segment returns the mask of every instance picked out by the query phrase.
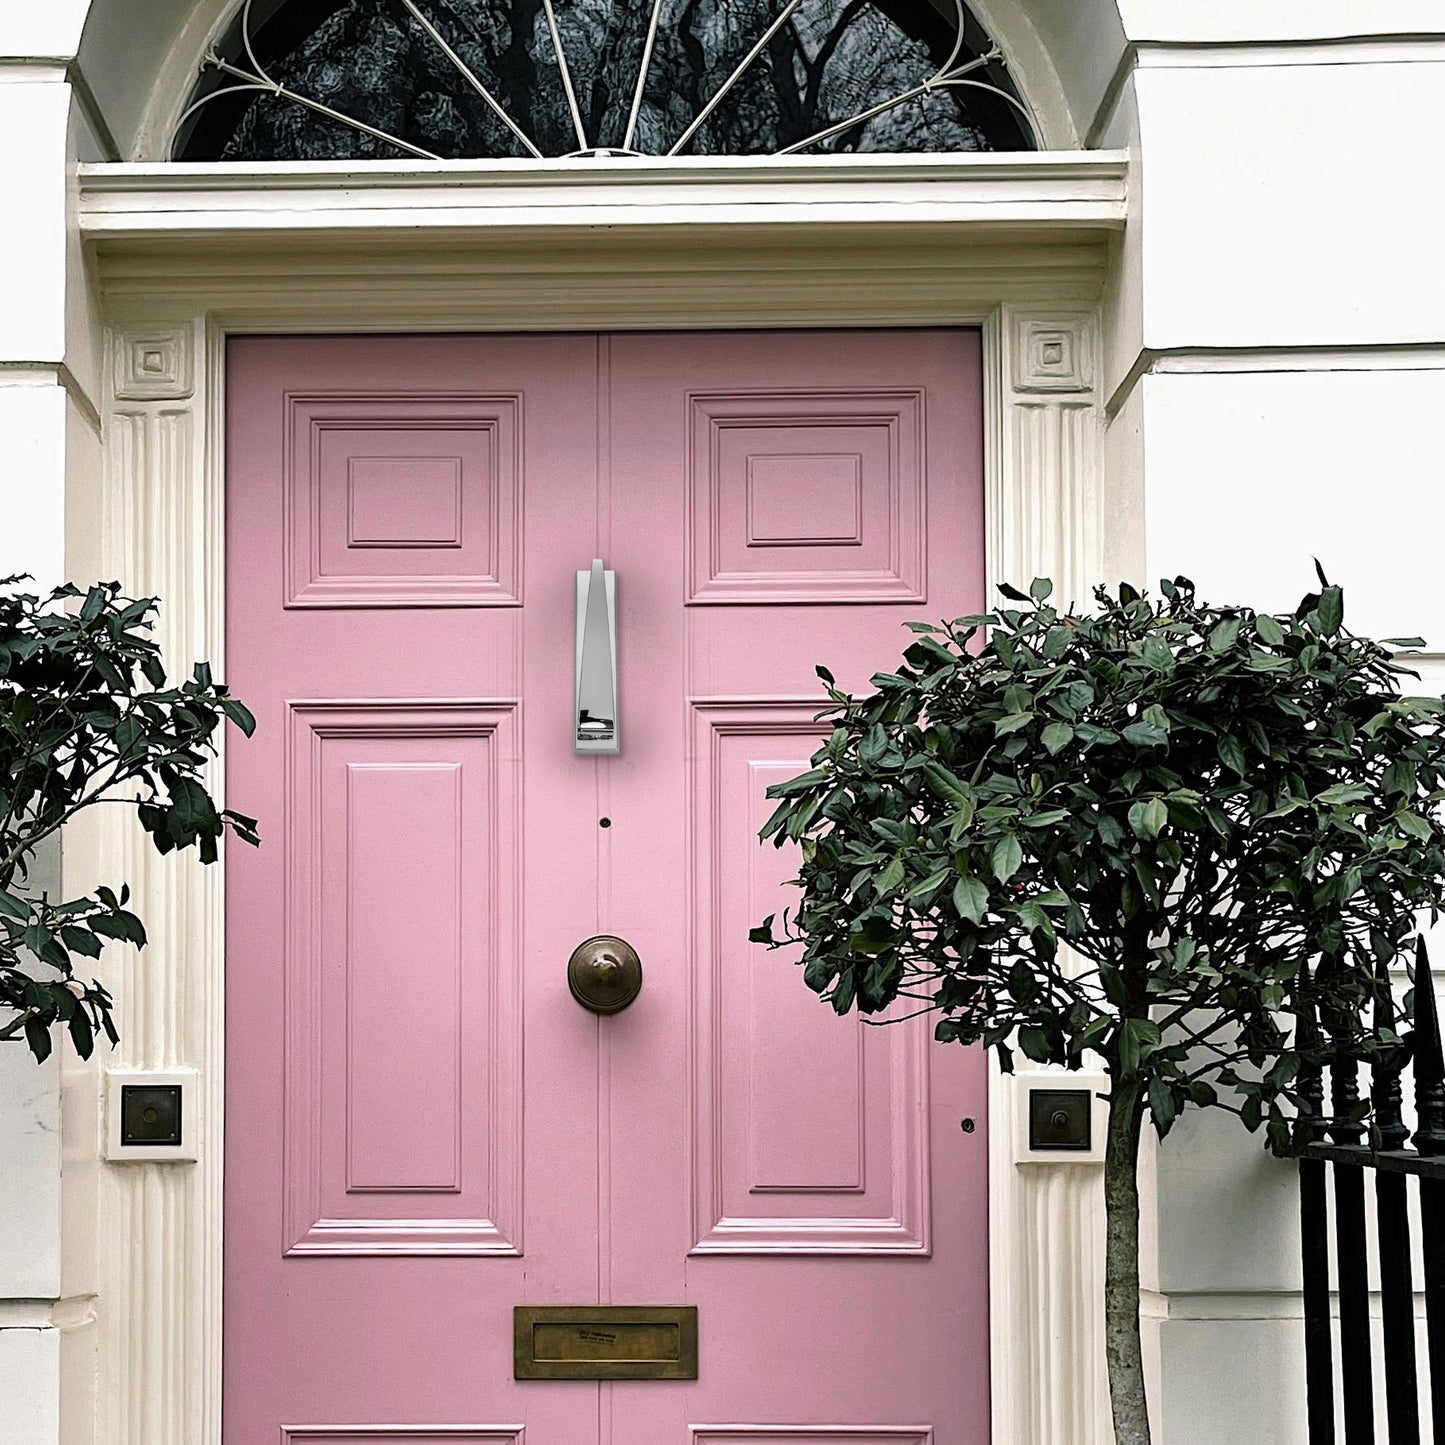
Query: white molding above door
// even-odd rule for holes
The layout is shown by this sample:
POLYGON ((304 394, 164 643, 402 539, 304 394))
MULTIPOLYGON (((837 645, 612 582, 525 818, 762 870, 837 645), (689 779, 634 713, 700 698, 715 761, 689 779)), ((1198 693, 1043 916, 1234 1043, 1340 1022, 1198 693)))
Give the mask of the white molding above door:
MULTIPOLYGON (((884 194, 960 184, 956 162, 935 178, 920 161, 857 168, 880 199, 848 199, 842 211, 784 204, 759 223, 771 199, 753 194, 747 222, 706 225, 697 212, 760 181, 761 164, 631 182, 636 210, 622 230, 557 223, 561 182, 517 175, 507 223, 467 237, 411 200, 437 196, 438 179, 367 172, 366 204, 389 215, 384 238, 369 224, 313 213, 302 234, 278 218, 316 188, 298 166, 278 171, 274 188, 212 167, 83 167, 80 220, 98 269, 108 328, 104 481, 79 503, 100 515, 103 569, 136 594, 163 597, 159 637, 173 665, 206 656, 224 677, 224 343, 228 331, 354 331, 952 325, 984 328, 987 566, 990 583, 1050 575, 1064 598, 1084 599, 1100 571, 1101 463, 1097 312, 1111 235, 1124 220, 1121 157, 1009 157, 976 187, 1007 200, 974 199, 950 219, 917 226, 897 209, 933 203, 884 194), (665 196, 638 199, 651 185, 707 192, 673 208, 665 196), (1113 193, 1073 202, 1055 193, 1070 178, 1113 193)), ((224 873, 156 858, 122 815, 76 841, 78 869, 130 880, 154 941, 143 962, 123 960, 112 975, 128 1019, 115 1067, 198 1071, 202 1145, 196 1164, 100 1165, 95 1221, 69 1221, 77 1239, 98 1223, 98 1374, 68 1406, 68 1439, 106 1445, 220 1445, 224 873)), ((1016 1162, 1014 1082, 994 1076, 990 1088, 990 1240, 994 1445, 1098 1445, 1102 1348, 1093 1305, 1102 1259, 1096 1165, 1016 1162)), ((453 211, 501 205, 459 174, 453 211)))

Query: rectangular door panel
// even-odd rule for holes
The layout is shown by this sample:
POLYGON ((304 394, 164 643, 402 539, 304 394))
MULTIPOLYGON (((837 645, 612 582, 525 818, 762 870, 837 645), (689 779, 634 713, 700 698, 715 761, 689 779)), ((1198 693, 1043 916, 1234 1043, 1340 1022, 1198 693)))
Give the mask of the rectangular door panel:
POLYGON ((290 872, 287 981, 286 1250, 293 1254, 464 1254, 521 1252, 521 977, 515 913, 519 839, 512 706, 325 702, 293 705, 287 846, 290 872))
POLYGON ((927 1068, 919 1019, 879 1029, 852 1015, 839 1019, 808 990, 790 956, 767 952, 747 942, 749 929, 767 915, 796 907, 796 890, 787 886, 797 851, 758 846, 758 833, 772 810, 765 788, 808 768, 808 759, 827 736, 814 701, 696 704, 693 799, 693 1049, 694 1253, 825 1254, 928 1253, 927 1068))

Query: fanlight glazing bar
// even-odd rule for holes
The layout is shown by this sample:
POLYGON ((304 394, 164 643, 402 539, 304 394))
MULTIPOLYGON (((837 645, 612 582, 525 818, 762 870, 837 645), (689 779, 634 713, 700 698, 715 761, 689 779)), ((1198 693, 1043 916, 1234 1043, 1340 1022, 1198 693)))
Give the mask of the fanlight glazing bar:
POLYGON ((946 87, 980 88, 1009 101, 1020 111, 1033 131, 1034 123, 1026 108, 998 88, 984 83, 961 79, 968 73, 1001 58, 1001 53, 995 49, 960 67, 952 73, 940 72, 926 81, 845 120, 834 124, 804 139, 782 148, 777 154, 784 155, 797 153, 918 97, 946 87))
POLYGON ((801 4, 803 0, 790 0, 782 11, 690 124, 666 154, 669 158, 678 154, 766 46, 768 42, 801 4))
POLYGON ((628 122, 622 142, 622 149, 627 150, 631 148, 644 96, 645 87, 660 20, 663 0, 654 0, 648 30, 640 59, 638 75, 628 122))
POLYGON ((512 119, 462 58, 412 0, 401 0, 402 4, 438 46, 462 76, 514 136, 535 159, 544 159, 543 153, 512 119))
POLYGON ((420 159, 441 160, 440 156, 360 120, 347 115, 262 76, 251 75, 225 61, 212 51, 205 59, 218 70, 246 81, 245 85, 223 88, 204 97, 186 110, 178 123, 182 122, 203 105, 220 96, 250 90, 262 91, 293 102, 349 127, 374 137, 420 159))
POLYGON ((572 79, 563 48, 552 0, 542 0, 555 52, 559 70, 580 150, 586 152, 591 148, 575 93, 572 79))

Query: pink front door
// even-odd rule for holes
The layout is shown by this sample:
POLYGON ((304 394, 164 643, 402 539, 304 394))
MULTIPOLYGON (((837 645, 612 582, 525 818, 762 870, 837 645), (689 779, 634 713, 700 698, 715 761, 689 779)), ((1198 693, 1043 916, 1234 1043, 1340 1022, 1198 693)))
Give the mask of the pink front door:
POLYGON ((247 338, 228 354, 228 675, 260 719, 256 738, 229 753, 229 801, 262 819, 264 847, 228 854, 224 1414, 226 1445, 514 1445, 603 1445, 983 1445, 988 1436, 985 1070, 979 1054, 930 1044, 926 1019, 871 1029, 822 1007, 786 960, 747 944, 748 926, 790 899, 786 856, 756 845, 768 784, 802 768, 818 740, 816 662, 855 688, 898 656, 905 621, 982 609, 980 347, 967 331, 511 337, 247 338), (601 1303, 697 1306, 700 1363, 696 1381, 514 1381, 512 1307, 601 1303), (616 573, 621 755, 579 758, 571 751, 574 575, 597 555, 616 573), (565 964, 577 942, 600 931, 626 937, 644 961, 642 995, 623 1013, 599 1020, 570 997, 565 964))

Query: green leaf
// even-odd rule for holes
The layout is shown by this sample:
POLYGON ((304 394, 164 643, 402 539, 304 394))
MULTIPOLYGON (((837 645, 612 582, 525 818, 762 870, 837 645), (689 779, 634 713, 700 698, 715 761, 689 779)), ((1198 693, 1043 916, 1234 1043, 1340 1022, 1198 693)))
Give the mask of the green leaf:
POLYGON ((100 942, 93 933, 84 928, 66 925, 60 929, 61 940, 69 950, 92 958, 101 956, 102 947, 100 942))
POLYGON ((1129 825, 1136 836, 1148 839, 1157 838, 1168 820, 1168 808, 1162 799, 1157 797, 1147 801, 1137 802, 1130 807, 1128 815, 1129 825))
POLYGON ((1220 653, 1227 651, 1234 646, 1239 636, 1241 621, 1236 616, 1220 621, 1211 631, 1208 640, 1208 646, 1211 652, 1220 653))
POLYGON ((1022 849, 1018 840, 1013 834, 1007 834, 996 842, 990 854, 990 866, 996 878, 1001 882, 1006 882, 1018 871, 1022 861, 1022 849))
POLYGON ((1217 738, 1216 747, 1221 762, 1233 772, 1242 777, 1246 773, 1247 765, 1243 748, 1237 739, 1228 734, 1223 734, 1217 738))
POLYGON ((0 888, 0 915, 20 920, 24 920, 30 918, 30 908, 27 902, 0 888))
POLYGON ((1423 841, 1431 838, 1433 834, 1432 826, 1427 820, 1419 814, 1411 811, 1405 811, 1396 815, 1395 820, 1400 829, 1413 837, 1423 841))
POLYGON ((880 897, 891 894, 903 880, 905 875, 905 866, 901 859, 893 857, 874 881, 874 893, 880 897))
MULTIPOLYGON (((227 697, 222 700, 220 705, 225 714, 240 730, 248 738, 254 735, 256 724, 256 719, 249 709, 237 699, 227 697)), ((820 674, 826 669, 819 669, 820 674)))
POLYGON ((1018 1038, 1019 1046, 1027 1058, 1038 1063, 1045 1063, 1049 1061, 1052 1053, 1047 1033, 1037 1026, 1026 1025, 1019 1029, 1018 1038))
POLYGON ((1037 813, 1023 816, 1020 820, 1021 827, 1031 829, 1048 828, 1069 820, 1073 816, 1067 809, 1046 809, 1037 813))
POLYGON ((1109 1001, 1117 1008, 1124 1008, 1128 1002, 1127 987, 1118 969, 1106 963, 1100 963, 1099 968, 1100 982, 1109 1001))
POLYGON ((1074 729, 1069 724, 1055 721, 1049 724, 1041 731, 1040 740, 1048 753, 1052 756, 1056 755, 1074 738, 1074 729))
POLYGON ((875 916, 865 920, 862 927, 854 931, 850 938, 850 946, 853 951, 868 954, 881 953, 892 947, 895 941, 895 934, 890 924, 885 920, 875 916))
POLYGON ((1123 728, 1123 737, 1136 746, 1155 746, 1168 742, 1168 731, 1152 723, 1141 720, 1123 728))
POLYGON ((988 903, 988 889, 982 881, 970 875, 965 875, 958 880, 953 891, 953 902, 960 916, 977 925, 982 923, 988 903))
POLYGON ((922 770, 927 786, 941 799, 956 806, 968 805, 971 809, 973 803, 972 792, 948 769, 935 761, 929 760, 924 762, 922 770))
POLYGON ((793 797, 806 792, 830 780, 831 774, 824 769, 813 769, 780 783, 770 785, 765 792, 768 799, 793 797))
POLYGON ((887 750, 888 738, 881 724, 874 722, 865 733, 859 745, 859 760, 866 767, 875 766, 887 750))
POLYGON ((1035 578, 1030 585, 1029 592, 1032 599, 1037 602, 1043 602, 1050 596, 1053 590, 1053 583, 1047 578, 1035 578))
POLYGON ((1035 901, 1026 901, 1018 907, 1018 918, 1021 925, 1031 933, 1040 933, 1052 942, 1056 938, 1053 924, 1041 907, 1035 901))
POLYGON ((1150 1079, 1148 1090, 1148 1099, 1149 1107, 1161 1137, 1167 1134, 1179 1112, 1179 1102, 1172 1084, 1160 1077, 1156 1076, 1150 1079))
POLYGON ((1286 634, 1272 615, 1260 614, 1255 618, 1255 631, 1260 640, 1270 646, 1278 647, 1283 644, 1286 634))
POLYGON ((1032 713, 1016 713, 1007 715, 999 719, 994 725, 995 736, 1000 737, 1016 732, 1030 724, 1034 718, 1032 713))
POLYGON ((77 1008, 69 1020, 68 1025, 70 1036, 78 1054, 83 1059, 89 1059, 93 1049, 93 1030, 84 1009, 77 1008))
POLYGON ((147 940, 145 931, 140 919, 131 913, 121 910, 110 914, 100 914, 90 920, 89 925, 94 933, 119 940, 133 943, 139 947, 145 946, 147 940))
POLYGON ((43 1063, 50 1055, 52 1048, 49 1030, 36 1016, 26 1017, 24 1031, 27 1043, 37 1063, 43 1063))
POLYGON ((937 871, 922 882, 909 889, 906 895, 907 899, 912 900, 929 896, 945 882, 953 873, 952 867, 948 867, 937 871))
POLYGON ((1317 609, 1320 631, 1327 636, 1334 636, 1339 632, 1343 621, 1343 589, 1337 585, 1329 585, 1322 590, 1317 609))
POLYGON ((1351 783, 1338 783, 1315 795, 1314 802, 1331 806, 1340 806, 1362 801, 1370 797, 1370 789, 1363 784, 1351 783))
POLYGON ((1141 1065, 1160 1043, 1160 1032, 1158 1024, 1148 1018, 1131 1018, 1123 1019, 1118 1035, 1119 1062, 1122 1072, 1126 1077, 1137 1073, 1141 1065))

